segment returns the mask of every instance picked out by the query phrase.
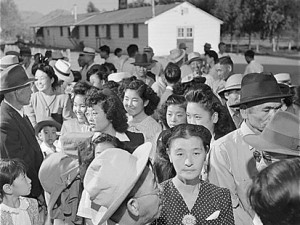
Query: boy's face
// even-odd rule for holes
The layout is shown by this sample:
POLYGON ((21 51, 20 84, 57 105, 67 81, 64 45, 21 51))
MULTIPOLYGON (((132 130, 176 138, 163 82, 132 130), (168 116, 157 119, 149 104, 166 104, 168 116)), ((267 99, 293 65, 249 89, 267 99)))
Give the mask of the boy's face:
POLYGON ((39 133, 39 135, 38 135, 40 140, 48 144, 49 145, 53 145, 53 144, 57 138, 57 133, 56 135, 57 130, 56 127, 48 126, 44 126, 46 127, 43 127, 39 133))

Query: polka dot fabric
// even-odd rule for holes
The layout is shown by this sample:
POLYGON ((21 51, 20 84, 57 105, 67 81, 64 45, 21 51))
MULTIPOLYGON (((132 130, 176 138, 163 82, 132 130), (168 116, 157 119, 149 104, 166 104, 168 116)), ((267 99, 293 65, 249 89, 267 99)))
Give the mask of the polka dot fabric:
POLYGON ((164 203, 160 217, 154 222, 150 225, 183 225, 182 221, 185 215, 193 215, 196 219, 196 225, 203 225, 207 224, 214 225, 229 225, 234 224, 234 220, 231 200, 230 193, 228 189, 218 187, 212 184, 202 181, 201 182, 200 190, 198 196, 194 205, 190 212, 182 196, 173 183, 171 179, 162 183, 161 185, 163 189, 164 203), (205 220, 218 210, 220 211, 219 216, 215 219, 209 220, 205 220))

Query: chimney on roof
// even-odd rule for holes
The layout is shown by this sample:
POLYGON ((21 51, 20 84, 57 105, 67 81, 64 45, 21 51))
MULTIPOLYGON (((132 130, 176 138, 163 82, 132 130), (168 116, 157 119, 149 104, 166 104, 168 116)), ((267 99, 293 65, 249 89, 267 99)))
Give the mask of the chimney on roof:
POLYGON ((78 5, 74 4, 74 18, 75 24, 77 21, 77 6, 78 5))
POLYGON ((152 10, 152 18, 156 17, 155 16, 155 0, 151 0, 152 10))
POLYGON ((119 0, 119 10, 123 9, 127 9, 127 0, 119 0))

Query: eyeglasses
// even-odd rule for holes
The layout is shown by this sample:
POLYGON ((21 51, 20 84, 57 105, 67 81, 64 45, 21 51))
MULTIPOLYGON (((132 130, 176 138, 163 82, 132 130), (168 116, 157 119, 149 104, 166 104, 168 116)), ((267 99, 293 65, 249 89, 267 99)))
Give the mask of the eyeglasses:
POLYGON ((258 162, 260 162, 262 158, 267 162, 271 163, 272 162, 272 158, 271 155, 266 152, 262 151, 262 152, 255 150, 253 153, 254 159, 258 162))

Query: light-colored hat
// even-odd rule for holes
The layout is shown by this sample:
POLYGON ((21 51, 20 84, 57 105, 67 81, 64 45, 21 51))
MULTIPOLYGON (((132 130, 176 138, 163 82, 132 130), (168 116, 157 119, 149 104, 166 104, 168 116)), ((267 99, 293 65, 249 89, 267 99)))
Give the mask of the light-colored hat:
POLYGON ((92 201, 96 204, 102 206, 92 220, 93 224, 101 224, 108 220, 116 211, 134 187, 141 175, 148 162, 152 144, 148 142, 140 146, 131 154, 124 150, 116 148, 107 149, 94 159, 87 170, 84 180, 84 188, 88 193, 92 201))
POLYGON ((37 80, 34 78, 28 78, 28 76, 25 70, 22 65, 16 64, 18 65, 13 65, 6 68, 2 71, 1 70, 0 83, 0 94, 4 94, 10 92, 20 89, 37 80))
POLYGON ((62 80, 66 82, 70 83, 74 81, 74 77, 72 72, 71 69, 71 64, 68 62, 64 60, 59 59, 54 65, 53 68, 59 80, 62 80))
POLYGON ((44 190, 50 194, 50 197, 48 207, 50 214, 60 195, 74 180, 79 174, 79 165, 78 160, 68 156, 63 153, 59 152, 57 153, 53 153, 46 157, 41 165, 39 172, 39 179, 44 190))
POLYGON ((52 59, 55 60, 64 59, 64 57, 61 51, 53 51, 51 55, 52 59))
POLYGON ((299 134, 300 130, 300 119, 295 115, 291 113, 284 111, 278 111, 264 129, 260 135, 246 135, 244 138, 245 141, 252 146, 260 150, 282 154, 300 156, 300 138, 299 134))
POLYGON ((277 73, 279 74, 275 74, 274 76, 277 82, 278 83, 280 84, 281 83, 291 86, 291 77, 289 73, 277 73))
POLYGON ((81 54, 90 55, 95 55, 96 53, 95 49, 94 49, 90 47, 85 47, 82 52, 81 54))
POLYGON ((191 62, 196 61, 203 60, 203 58, 202 58, 200 53, 196 52, 192 52, 188 54, 188 62, 187 60, 186 64, 190 64, 191 62))
POLYGON ((219 91, 218 94, 223 94, 228 91, 231 90, 240 90, 241 88, 241 84, 243 77, 243 75, 241 74, 234 74, 230 76, 227 80, 225 86, 225 88, 219 91))
POLYGON ((57 131, 60 131, 61 127, 61 124, 56 121, 51 117, 47 118, 45 118, 45 119, 39 122, 34 126, 35 134, 37 136, 39 132, 40 132, 43 127, 47 126, 56 127, 57 131))
POLYGON ((2 70, 10 66, 14 65, 19 64, 19 60, 17 56, 13 55, 7 55, 5 56, 0 59, 0 69, 2 70))
POLYGON ((170 56, 169 54, 168 58, 171 62, 176 63, 180 61, 182 59, 183 59, 186 53, 185 50, 181 49, 174 49, 170 51, 170 56))
POLYGON ((122 79, 126 78, 130 78, 132 75, 130 73, 126 72, 119 72, 117 73, 113 73, 108 76, 108 81, 113 81, 118 82, 122 81, 122 79))
POLYGON ((145 52, 149 52, 153 53, 153 48, 149 46, 146 46, 143 50, 144 54, 145 52))

